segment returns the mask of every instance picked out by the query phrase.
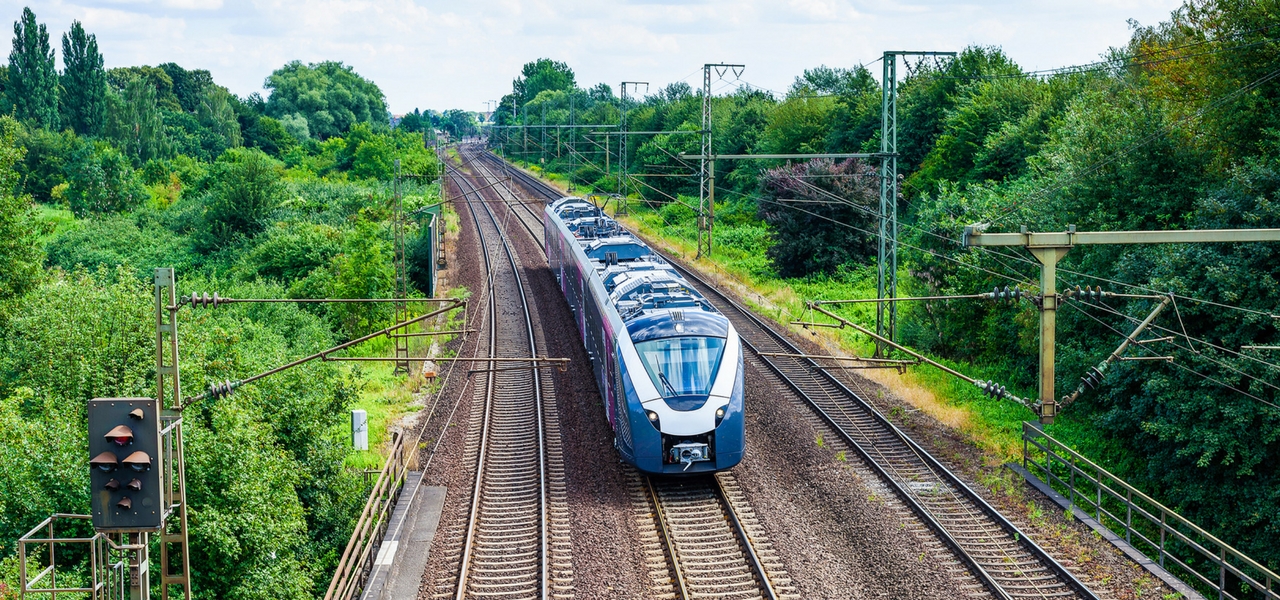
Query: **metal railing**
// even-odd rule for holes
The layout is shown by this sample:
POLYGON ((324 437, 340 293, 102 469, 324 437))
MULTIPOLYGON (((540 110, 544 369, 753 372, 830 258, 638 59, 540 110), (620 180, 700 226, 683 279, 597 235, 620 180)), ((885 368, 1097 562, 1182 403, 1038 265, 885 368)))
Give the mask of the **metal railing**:
POLYGON ((117 544, 108 534, 96 532, 87 537, 64 533, 68 527, 76 529, 77 522, 89 522, 91 516, 57 513, 46 519, 19 539, 19 572, 21 584, 20 594, 24 598, 29 594, 36 594, 56 600, 59 595, 97 600, 123 600, 129 597, 130 577, 128 563, 128 555, 135 547, 127 543, 117 544), (30 576, 28 569, 31 560, 41 567, 38 573, 30 576), (61 525, 62 535, 57 534, 55 525, 61 525), (59 547, 65 547, 60 559, 59 547), (59 574, 59 560, 63 561, 59 574))
POLYGON ((1023 468, 1068 497, 1072 506, 1090 515, 1099 523, 1178 578, 1210 597, 1237 600, 1253 599, 1280 600, 1280 575, 1265 567, 1045 433, 1034 424, 1023 422, 1023 468))
POLYGON ((373 551, 382 539, 396 501, 410 467, 410 453, 406 450, 405 436, 397 432, 393 434, 391 448, 343 554, 325 596, 325 600, 348 600, 358 597, 365 585, 375 557, 373 551))

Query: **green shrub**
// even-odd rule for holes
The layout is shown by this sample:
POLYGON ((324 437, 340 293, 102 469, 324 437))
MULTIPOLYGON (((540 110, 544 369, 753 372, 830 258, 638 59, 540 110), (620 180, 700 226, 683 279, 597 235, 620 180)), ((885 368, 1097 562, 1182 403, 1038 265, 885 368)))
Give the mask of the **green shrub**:
POLYGON ((285 283, 304 277, 314 269, 326 265, 342 248, 342 236, 340 231, 330 226, 307 223, 283 223, 270 228, 256 239, 256 244, 242 261, 243 269, 257 276, 272 278, 285 283))
POLYGON ((205 200, 205 219, 208 237, 204 242, 213 248, 220 248, 244 237, 250 237, 263 230, 266 220, 282 200, 284 189, 281 179, 283 169, 281 164, 257 149, 236 148, 228 150, 210 167, 209 176, 211 182, 205 200))
POLYGON ((130 160, 112 146, 104 142, 96 142, 82 147, 74 153, 64 169, 69 186, 64 194, 72 211, 79 217, 94 214, 120 213, 135 209, 148 199, 149 195, 133 169, 130 160))

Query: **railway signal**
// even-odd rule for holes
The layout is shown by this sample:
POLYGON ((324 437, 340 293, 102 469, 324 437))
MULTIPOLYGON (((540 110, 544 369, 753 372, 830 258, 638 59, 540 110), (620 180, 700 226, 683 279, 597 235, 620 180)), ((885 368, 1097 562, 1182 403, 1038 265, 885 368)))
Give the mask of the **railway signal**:
POLYGON ((92 521, 95 528, 101 531, 137 531, 158 530, 163 522, 164 514, 160 438, 160 408, 157 400, 141 398, 107 398, 90 400, 88 404, 89 461, 90 472, 92 521))

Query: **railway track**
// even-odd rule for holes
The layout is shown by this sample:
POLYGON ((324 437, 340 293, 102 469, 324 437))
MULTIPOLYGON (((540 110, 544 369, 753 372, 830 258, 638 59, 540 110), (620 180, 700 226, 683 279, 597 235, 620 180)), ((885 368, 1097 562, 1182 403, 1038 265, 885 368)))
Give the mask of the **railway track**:
MULTIPOLYGON (((655 578, 656 597, 683 600, 710 598, 730 600, 798 598, 786 572, 769 545, 767 538, 729 473, 710 476, 671 479, 635 476, 640 492, 635 500, 642 517, 652 521, 653 536, 664 574, 655 578)), ((485 177, 487 185, 537 243, 544 249, 541 204, 532 204, 510 187, 494 184, 504 177, 512 177, 525 188, 551 198, 553 192, 545 188, 531 188, 529 177, 517 169, 511 169, 491 154, 463 148, 462 155, 476 172, 485 177)))
MULTIPOLYGON (((990 593, 999 598, 1098 598, 1084 584, 927 452, 886 419, 860 395, 844 385, 813 359, 765 355, 761 353, 805 354, 786 337, 690 270, 671 261, 732 323, 751 352, 751 358, 806 401, 812 409, 853 447, 898 497, 928 526, 990 593)), ((529 190, 551 197, 560 196, 560 192, 515 168, 508 171, 529 190)))
POLYGON ((762 528, 758 525, 731 475, 724 474, 685 478, 642 478, 642 506, 652 517, 656 526, 654 532, 670 573, 669 585, 662 586, 665 597, 686 600, 701 598, 774 600, 782 598, 798 598, 783 567, 769 547, 762 528))
MULTIPOLYGON (((467 201, 466 205, 480 242, 487 277, 488 363, 476 363, 473 384, 473 431, 468 444, 468 458, 474 470, 474 482, 463 528, 454 541, 457 562, 452 576, 438 580, 435 597, 484 597, 545 598, 572 596, 572 573, 559 429, 554 417, 554 392, 546 368, 532 370, 524 359, 544 355, 536 334, 534 314, 520 274, 520 259, 509 243, 503 223, 484 201, 467 201)), ((478 188, 464 173, 451 168, 450 178, 467 200, 483 200, 478 188)))

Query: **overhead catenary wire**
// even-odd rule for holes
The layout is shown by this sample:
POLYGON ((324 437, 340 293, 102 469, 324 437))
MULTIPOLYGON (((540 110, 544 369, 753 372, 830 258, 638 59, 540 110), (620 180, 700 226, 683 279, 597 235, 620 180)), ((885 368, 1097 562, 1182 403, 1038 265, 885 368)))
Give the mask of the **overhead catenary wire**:
MULTIPOLYGON (((1239 389, 1231 385, 1182 365, 1175 361, 1166 363, 1198 376, 1219 386, 1253 399, 1269 407, 1280 410, 1280 406, 1266 400, 1248 392, 1239 389)), ((1081 313, 1124 338, 1125 334, 1101 320, 1078 307, 1073 303, 1066 303, 1067 306, 1081 313)), ((1154 351, 1149 349, 1144 346, 1137 346, 1145 351, 1150 352, 1154 354, 1154 351)))

